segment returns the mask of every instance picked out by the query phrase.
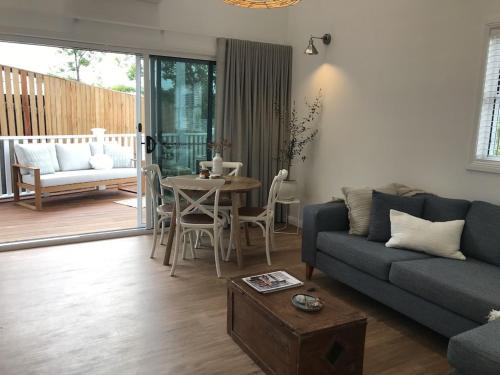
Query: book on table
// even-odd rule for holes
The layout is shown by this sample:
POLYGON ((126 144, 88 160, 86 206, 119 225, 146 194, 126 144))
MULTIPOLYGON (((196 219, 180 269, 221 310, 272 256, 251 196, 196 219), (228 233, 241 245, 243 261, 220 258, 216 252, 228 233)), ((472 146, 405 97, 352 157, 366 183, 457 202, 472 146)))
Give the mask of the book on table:
POLYGON ((280 290, 287 289, 303 285, 304 283, 284 271, 276 271, 268 273, 252 276, 242 278, 243 281, 254 289, 261 293, 268 293, 280 290))

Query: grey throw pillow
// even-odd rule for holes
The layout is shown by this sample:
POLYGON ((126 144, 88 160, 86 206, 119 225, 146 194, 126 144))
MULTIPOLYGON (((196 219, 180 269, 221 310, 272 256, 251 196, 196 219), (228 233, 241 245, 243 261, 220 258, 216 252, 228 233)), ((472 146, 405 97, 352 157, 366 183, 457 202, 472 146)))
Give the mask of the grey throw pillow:
POLYGON ((372 195, 372 207, 370 215, 370 220, 368 240, 378 242, 387 242, 391 237, 391 232, 390 209, 395 210, 409 214, 418 218, 422 217, 425 198, 416 196, 414 197, 405 197, 387 194, 381 193, 383 192, 374 191, 372 195))
MULTIPOLYGON (((349 227, 349 233, 351 234, 365 236, 368 234, 369 228, 371 207, 372 205, 372 194, 374 190, 373 188, 357 188, 343 187, 342 191, 345 197, 345 202, 348 209, 349 227)), ((375 190, 390 194, 397 194, 397 190, 393 183, 375 190)))

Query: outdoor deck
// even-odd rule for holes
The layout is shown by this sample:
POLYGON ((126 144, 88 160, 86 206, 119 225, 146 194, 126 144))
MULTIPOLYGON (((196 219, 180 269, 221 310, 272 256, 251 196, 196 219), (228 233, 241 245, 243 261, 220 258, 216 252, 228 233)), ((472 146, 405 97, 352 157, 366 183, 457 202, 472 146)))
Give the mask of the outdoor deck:
POLYGON ((44 198, 44 206, 43 211, 34 211, 17 205, 13 202, 0 202, 0 220, 1 224, 0 235, 0 243, 32 239, 107 231, 134 228, 136 227, 136 209, 114 202, 126 199, 135 198, 136 194, 114 189, 101 191, 95 190, 61 195, 44 198))

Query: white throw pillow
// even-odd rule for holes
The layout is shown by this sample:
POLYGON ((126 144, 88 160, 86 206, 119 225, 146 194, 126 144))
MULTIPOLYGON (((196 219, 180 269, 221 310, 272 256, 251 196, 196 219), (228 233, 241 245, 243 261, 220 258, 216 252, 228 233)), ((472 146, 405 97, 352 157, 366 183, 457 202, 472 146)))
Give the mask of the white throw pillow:
POLYGON ((56 144, 56 148, 57 156, 62 171, 83 170, 91 169, 89 161, 91 155, 92 157, 90 147, 88 143, 73 143, 71 144, 56 144))
MULTIPOLYGON (((34 144, 15 144, 14 148, 18 162, 22 165, 31 166, 40 168, 40 174, 51 174, 59 170, 59 166, 55 152, 55 148, 53 144, 40 144, 36 143, 34 144)), ((33 174, 33 170, 23 169, 21 171, 22 175, 33 174)))
POLYGON ((462 260, 466 259, 460 249, 460 241, 465 220, 458 220, 443 222, 433 222, 419 218, 413 216, 396 210, 390 210, 391 232, 391 239, 386 243, 386 247, 397 248, 401 248, 424 252, 436 256, 462 260))
POLYGON ((108 155, 101 154, 103 155, 98 155, 92 156, 89 160, 89 162, 93 169, 97 170, 101 170, 112 169, 113 167, 113 159, 108 155))
POLYGON ((117 144, 104 144, 104 154, 110 156, 113 160, 113 168, 128 168, 132 167, 132 162, 133 154, 132 149, 121 146, 117 144))
POLYGON ((89 143, 90 147, 92 156, 100 155, 104 154, 104 144, 101 142, 91 142, 89 143))

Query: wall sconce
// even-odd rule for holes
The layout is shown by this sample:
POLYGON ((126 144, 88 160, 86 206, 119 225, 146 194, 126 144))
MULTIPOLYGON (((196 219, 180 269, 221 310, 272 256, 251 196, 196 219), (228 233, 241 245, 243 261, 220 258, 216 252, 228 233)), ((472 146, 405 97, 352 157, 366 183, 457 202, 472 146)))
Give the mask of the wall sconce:
POLYGON ((331 42, 331 38, 332 40, 331 34, 327 33, 328 34, 324 34, 322 37, 318 37, 312 36, 310 37, 308 45, 304 53, 307 55, 317 55, 318 51, 314 45, 313 39, 321 39, 325 45, 329 45, 331 42))

